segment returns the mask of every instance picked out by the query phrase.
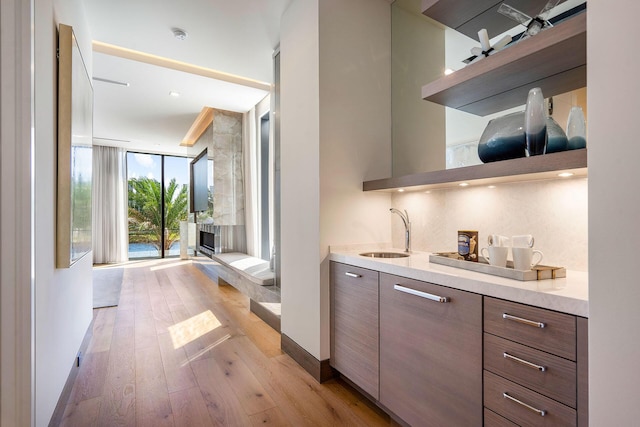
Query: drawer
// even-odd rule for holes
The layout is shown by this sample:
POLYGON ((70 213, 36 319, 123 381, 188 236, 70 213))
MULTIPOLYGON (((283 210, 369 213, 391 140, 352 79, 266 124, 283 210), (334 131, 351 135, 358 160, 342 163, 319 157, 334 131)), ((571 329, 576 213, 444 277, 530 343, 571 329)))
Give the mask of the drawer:
POLYGON ((496 336, 484 333, 484 368, 490 371, 576 409, 576 363, 496 336))
POLYGON ((576 317, 571 315, 489 297, 484 297, 484 330, 489 333, 575 361, 576 357, 576 317))
POLYGON ((352 284, 357 286, 370 287, 378 287, 378 272, 376 271, 336 262, 331 262, 331 280, 337 284, 352 284))
POLYGON ((577 415, 575 410, 558 402, 485 370, 484 375, 484 403, 485 407, 521 426, 576 426, 577 420, 577 415))
POLYGON ((378 272, 333 262, 331 267, 331 343, 330 364, 375 399, 379 399, 379 315, 378 311, 379 297, 378 272))
POLYGON ((484 407, 484 427, 519 427, 518 425, 512 422, 490 410, 484 407))

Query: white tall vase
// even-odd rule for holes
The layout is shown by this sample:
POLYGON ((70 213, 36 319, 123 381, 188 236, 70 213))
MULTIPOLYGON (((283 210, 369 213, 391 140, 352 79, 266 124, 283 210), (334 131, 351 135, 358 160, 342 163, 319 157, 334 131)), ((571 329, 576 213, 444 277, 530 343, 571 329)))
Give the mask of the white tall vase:
POLYGON ((547 145, 546 113, 543 94, 540 88, 534 88, 529 91, 527 99, 525 113, 526 156, 531 156, 545 154, 547 145))

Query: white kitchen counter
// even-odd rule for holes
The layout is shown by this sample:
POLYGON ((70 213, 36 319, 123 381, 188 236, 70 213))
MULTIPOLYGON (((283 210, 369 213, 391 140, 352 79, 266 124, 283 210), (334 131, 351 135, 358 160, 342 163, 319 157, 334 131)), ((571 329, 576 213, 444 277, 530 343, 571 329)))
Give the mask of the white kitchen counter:
POLYGON ((519 281, 428 262, 430 253, 424 252, 413 252, 409 257, 385 259, 360 256, 361 252, 386 250, 403 252, 399 249, 385 249, 371 245, 353 245, 355 246, 330 247, 330 260, 413 279, 425 281, 440 285, 557 311, 584 317, 589 316, 588 291, 588 273, 567 270, 566 278, 532 281, 519 281))

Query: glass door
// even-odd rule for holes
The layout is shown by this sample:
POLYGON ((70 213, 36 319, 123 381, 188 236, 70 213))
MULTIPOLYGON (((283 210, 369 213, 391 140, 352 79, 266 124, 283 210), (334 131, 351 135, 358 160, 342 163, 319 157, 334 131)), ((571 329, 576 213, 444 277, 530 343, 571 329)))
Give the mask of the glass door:
POLYGON ((129 259, 144 258, 156 258, 161 256, 162 228, 162 198, 160 182, 162 175, 162 156, 157 155, 127 152, 127 157, 129 246, 129 259))
POLYGON ((164 181, 164 256, 180 256, 180 222, 187 220, 188 216, 189 160, 184 157, 164 156, 164 171, 163 175, 164 181))
POLYGON ((187 220, 188 214, 188 187, 189 183, 188 168, 188 158, 180 157, 127 152, 128 192, 129 244, 129 259, 144 258, 161 258, 167 256, 178 256, 180 252, 180 221, 187 220))

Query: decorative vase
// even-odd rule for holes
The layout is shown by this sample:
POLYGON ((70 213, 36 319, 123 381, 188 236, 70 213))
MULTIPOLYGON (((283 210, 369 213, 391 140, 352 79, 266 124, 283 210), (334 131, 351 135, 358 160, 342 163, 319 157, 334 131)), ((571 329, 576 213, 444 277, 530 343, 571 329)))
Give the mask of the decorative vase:
POLYGON ((526 145, 525 152, 526 156, 542 155, 546 153, 547 142, 546 115, 543 95, 540 88, 534 88, 529 91, 525 109, 525 128, 526 145))
POLYGON ((547 116, 546 120, 547 128, 547 139, 546 154, 551 153, 565 151, 567 150, 568 142, 567 136, 564 131, 558 123, 551 117, 547 116))
POLYGON ((485 163, 497 161, 513 159, 525 156, 525 140, 523 112, 516 112, 490 120, 481 136, 478 146, 478 155, 481 161, 485 163))
POLYGON ((582 108, 577 106, 571 108, 567 124, 567 132, 568 141, 567 148, 570 150, 584 148, 586 147, 586 126, 584 114, 582 108))
MULTIPOLYGON (((478 156, 483 163, 512 159, 516 158, 525 157, 526 139, 524 127, 525 119, 525 112, 516 112, 493 119, 488 123, 480 138, 478 145, 478 156)), ((547 148, 548 153, 567 150, 567 138, 565 133, 557 122, 553 118, 546 116, 547 148)))

